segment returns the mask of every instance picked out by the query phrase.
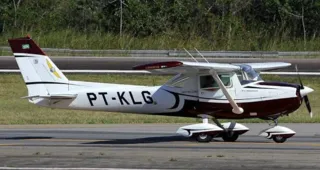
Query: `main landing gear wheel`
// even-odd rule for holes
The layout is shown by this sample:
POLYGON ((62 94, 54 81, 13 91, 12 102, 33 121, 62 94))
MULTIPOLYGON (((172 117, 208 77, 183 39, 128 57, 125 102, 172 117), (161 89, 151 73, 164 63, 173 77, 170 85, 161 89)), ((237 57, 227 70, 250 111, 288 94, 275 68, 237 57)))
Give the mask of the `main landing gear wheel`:
POLYGON ((195 134, 195 137, 198 142, 207 143, 211 141, 212 141, 213 137, 213 136, 207 133, 198 133, 200 134, 195 134))
POLYGON ((225 133, 222 137, 222 139, 226 142, 234 142, 238 139, 239 135, 240 134, 235 133, 231 134, 229 133, 225 133))
POLYGON ((287 139, 287 138, 280 135, 276 135, 271 138, 275 141, 273 142, 280 143, 284 143, 287 139))

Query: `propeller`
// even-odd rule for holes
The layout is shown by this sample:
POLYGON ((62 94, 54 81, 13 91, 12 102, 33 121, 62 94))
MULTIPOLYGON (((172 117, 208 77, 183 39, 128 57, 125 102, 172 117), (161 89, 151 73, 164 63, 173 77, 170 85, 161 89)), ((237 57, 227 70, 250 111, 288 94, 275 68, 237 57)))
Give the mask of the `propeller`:
MULTIPOLYGON (((307 95, 305 95, 303 96, 303 100, 304 100, 308 111, 311 118, 313 117, 313 115, 310 104, 309 100, 307 95)), ((300 88, 299 93, 300 91, 300 90, 304 90, 305 88, 303 85, 298 69, 296 64, 295 67, 298 77, 300 84, 300 88)))

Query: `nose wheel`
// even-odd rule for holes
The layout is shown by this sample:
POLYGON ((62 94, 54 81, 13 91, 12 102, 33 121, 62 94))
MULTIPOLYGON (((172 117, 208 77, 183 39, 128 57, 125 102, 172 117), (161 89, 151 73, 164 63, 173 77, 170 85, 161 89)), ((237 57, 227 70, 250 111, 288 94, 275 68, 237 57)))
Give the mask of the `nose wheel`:
POLYGON ((288 139, 285 137, 280 135, 276 135, 272 137, 273 141, 277 143, 283 143, 288 139))

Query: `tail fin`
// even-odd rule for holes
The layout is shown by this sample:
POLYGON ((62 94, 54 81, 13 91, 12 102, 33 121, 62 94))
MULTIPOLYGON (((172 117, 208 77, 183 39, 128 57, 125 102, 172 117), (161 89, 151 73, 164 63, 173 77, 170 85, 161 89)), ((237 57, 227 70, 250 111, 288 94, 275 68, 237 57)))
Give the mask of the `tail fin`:
POLYGON ((68 90, 68 80, 65 76, 56 66, 50 59, 39 47, 29 36, 21 38, 11 39, 8 40, 16 60, 21 72, 23 78, 27 86, 29 96, 57 94, 62 93, 68 90))

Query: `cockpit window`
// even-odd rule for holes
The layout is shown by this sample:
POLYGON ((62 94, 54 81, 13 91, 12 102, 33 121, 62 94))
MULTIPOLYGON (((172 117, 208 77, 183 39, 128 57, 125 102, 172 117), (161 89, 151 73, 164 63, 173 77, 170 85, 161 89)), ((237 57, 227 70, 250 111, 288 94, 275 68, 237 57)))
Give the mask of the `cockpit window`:
MULTIPOLYGON (((200 76, 200 88, 203 89, 214 89, 219 88, 219 85, 218 84, 211 75, 206 75, 204 76, 200 76)), ((231 78, 229 74, 222 74, 218 76, 220 77, 220 78, 223 83, 226 87, 230 87, 231 85, 231 78)))

